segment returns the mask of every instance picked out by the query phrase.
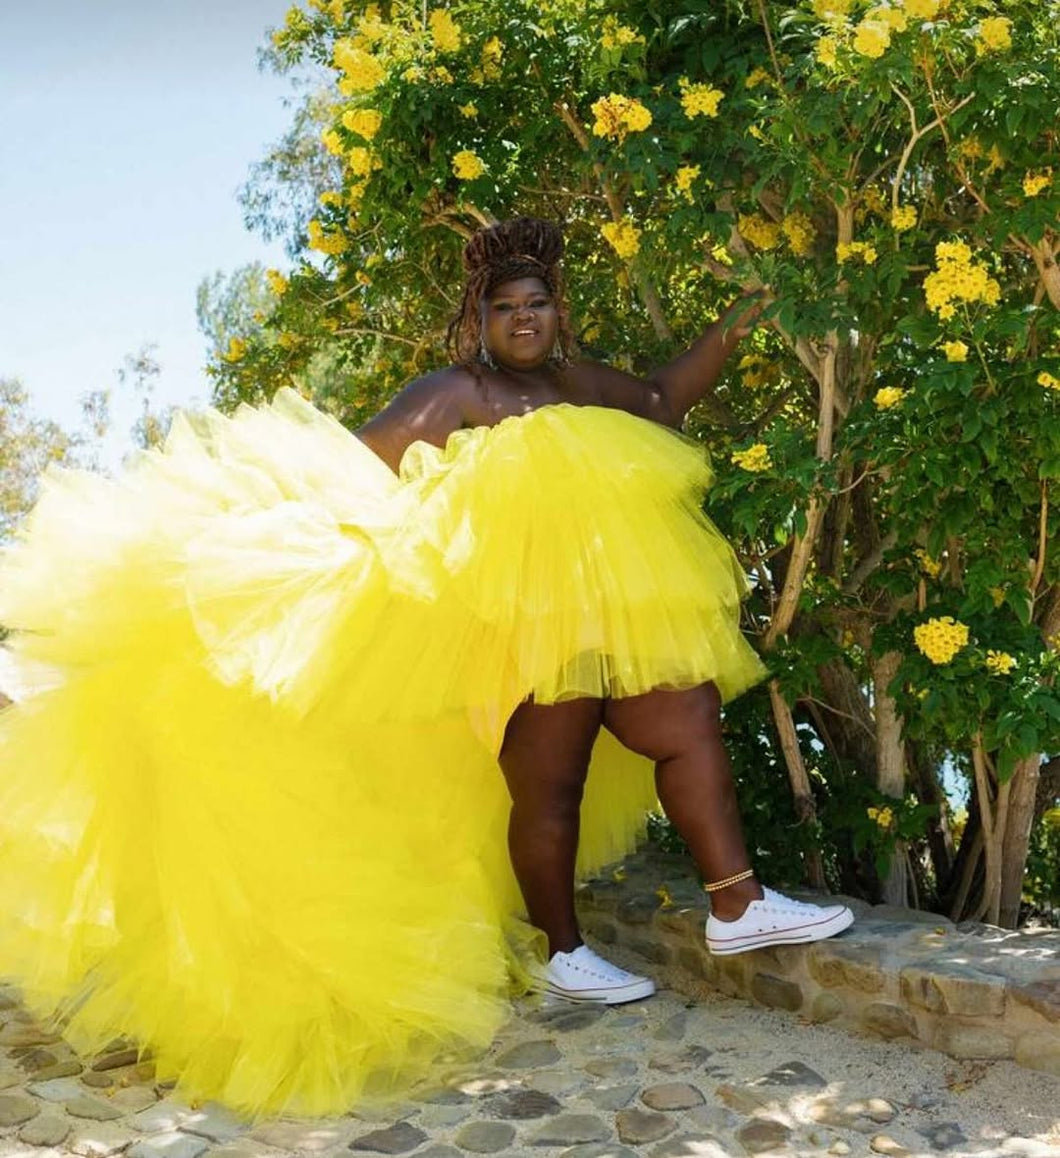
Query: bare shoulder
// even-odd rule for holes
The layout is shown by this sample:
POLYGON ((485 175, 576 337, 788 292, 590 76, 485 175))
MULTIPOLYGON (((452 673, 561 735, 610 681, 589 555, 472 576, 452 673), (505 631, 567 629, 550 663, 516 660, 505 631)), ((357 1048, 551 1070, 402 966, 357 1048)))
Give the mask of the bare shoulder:
POLYGON ((642 379, 604 363, 580 361, 568 368, 567 374, 578 390, 591 404, 618 409, 667 425, 677 425, 667 406, 665 397, 656 383, 642 379))
POLYGON ((425 441, 442 447, 449 435, 466 424, 468 416, 474 412, 477 394, 475 378, 467 369, 459 366, 450 366, 413 380, 379 413, 357 430, 358 437, 396 472, 406 448, 415 441, 425 441))

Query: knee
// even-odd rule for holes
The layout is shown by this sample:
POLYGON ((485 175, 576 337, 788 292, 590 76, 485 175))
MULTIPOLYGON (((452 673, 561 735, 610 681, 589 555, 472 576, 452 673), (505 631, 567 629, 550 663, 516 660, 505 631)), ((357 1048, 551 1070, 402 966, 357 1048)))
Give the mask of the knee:
POLYGON ((552 775, 545 779, 505 774, 515 815, 563 824, 576 823, 579 817, 584 785, 584 774, 580 769, 571 771, 569 775, 552 775))
POLYGON ((658 762, 678 757, 698 747, 718 742, 721 734, 721 697, 714 683, 707 683, 697 687, 677 692, 658 693, 660 698, 655 710, 644 711, 626 719, 619 710, 608 726, 622 743, 636 752, 658 762))

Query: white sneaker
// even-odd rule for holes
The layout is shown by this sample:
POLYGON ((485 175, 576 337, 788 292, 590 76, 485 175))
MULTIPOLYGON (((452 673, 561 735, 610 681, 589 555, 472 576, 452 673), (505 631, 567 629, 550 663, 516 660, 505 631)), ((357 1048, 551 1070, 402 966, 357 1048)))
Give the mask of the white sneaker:
POLYGON ((569 1000, 611 1004, 620 1004, 648 997, 655 993, 655 985, 651 979, 630 973, 605 960, 583 944, 571 952, 554 954, 539 975, 541 991, 569 1000))
POLYGON ((831 937, 850 926, 854 919, 852 911, 844 905, 819 906, 793 900, 768 888, 763 888, 764 898, 750 902, 741 918, 731 921, 723 921, 710 914, 706 924, 707 946, 713 955, 734 954, 770 945, 808 943, 831 937))

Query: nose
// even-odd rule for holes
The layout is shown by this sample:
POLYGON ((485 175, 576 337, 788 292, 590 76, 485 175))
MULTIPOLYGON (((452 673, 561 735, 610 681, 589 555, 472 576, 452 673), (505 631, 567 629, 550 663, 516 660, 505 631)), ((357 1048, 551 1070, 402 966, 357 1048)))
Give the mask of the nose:
POLYGON ((532 306, 527 305, 517 306, 515 313, 516 320, 522 321, 531 320, 535 317, 536 312, 532 306))

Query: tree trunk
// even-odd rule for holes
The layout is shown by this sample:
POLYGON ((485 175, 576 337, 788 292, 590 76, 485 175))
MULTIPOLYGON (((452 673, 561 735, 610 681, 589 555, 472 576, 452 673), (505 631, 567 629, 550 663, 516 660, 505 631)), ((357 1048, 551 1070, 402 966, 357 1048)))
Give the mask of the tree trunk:
MULTIPOLYGON (((877 786, 882 793, 899 801, 904 797, 905 783, 905 765, 901 718, 898 714, 895 700, 888 690, 898 671, 901 661, 901 654, 892 650, 872 661, 876 725, 877 786)), ((907 904, 908 885, 907 862, 904 843, 896 846, 886 877, 882 883, 883 897, 886 903, 902 906, 907 904)))
POLYGON ((1009 804, 1003 838, 998 923, 1004 928, 1016 928, 1018 924, 1024 874, 1030 836, 1035 816, 1035 806, 1041 761, 1040 754, 1034 754, 1018 763, 1009 782, 1009 804))

